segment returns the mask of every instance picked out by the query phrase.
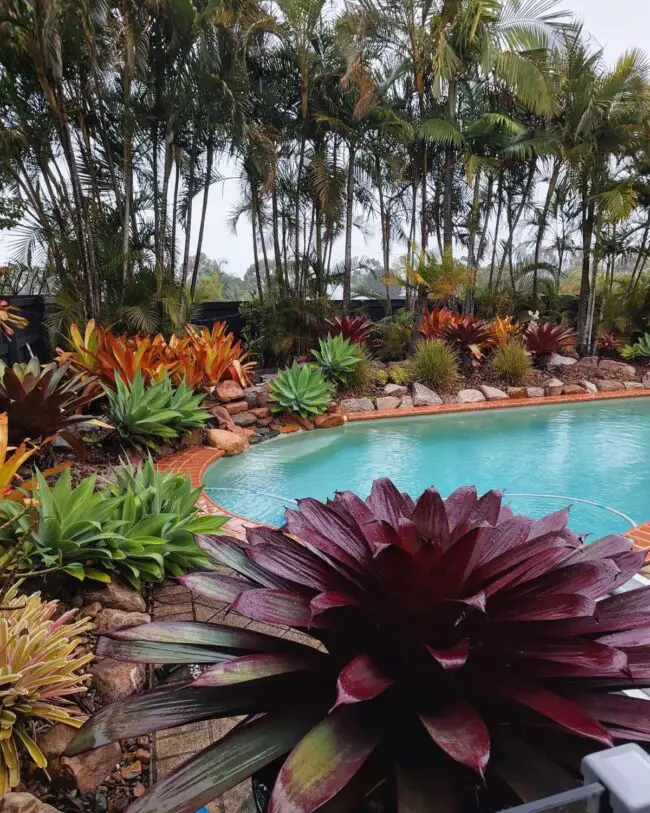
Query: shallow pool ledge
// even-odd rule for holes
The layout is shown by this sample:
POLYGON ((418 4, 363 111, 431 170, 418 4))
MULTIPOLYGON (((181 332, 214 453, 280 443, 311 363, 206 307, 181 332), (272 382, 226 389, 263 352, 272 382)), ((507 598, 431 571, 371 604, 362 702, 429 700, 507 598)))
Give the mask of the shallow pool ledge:
POLYGON ((456 403, 433 406, 412 407, 401 409, 373 410, 375 411, 347 413, 345 417, 350 422, 377 420, 388 418, 409 418, 420 416, 449 413, 504 409, 522 407, 538 406, 637 398, 650 396, 650 389, 627 390, 608 392, 553 396, 537 398, 522 398, 462 404, 456 403))

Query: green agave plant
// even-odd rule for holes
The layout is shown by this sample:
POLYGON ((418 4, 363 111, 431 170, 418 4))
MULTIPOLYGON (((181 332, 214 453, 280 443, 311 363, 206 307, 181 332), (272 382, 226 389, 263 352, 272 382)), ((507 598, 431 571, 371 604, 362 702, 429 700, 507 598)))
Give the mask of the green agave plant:
POLYGON ((621 356, 626 359, 650 359, 650 334, 647 333, 633 345, 626 345, 620 352, 621 356))
POLYGON ((194 428, 202 426, 209 419, 209 413, 199 407, 204 396, 194 392, 183 382, 175 391, 168 376, 161 381, 146 385, 139 370, 132 382, 127 383, 117 375, 114 390, 104 385, 104 390, 109 402, 109 415, 121 435, 137 448, 157 449, 161 442, 174 439, 194 428))
POLYGON ((319 339, 319 349, 311 351, 318 365, 327 379, 335 384, 343 384, 353 374, 355 367, 360 363, 360 358, 354 345, 341 335, 333 336, 329 335, 326 339, 319 339))
POLYGON ((278 377, 269 384, 269 399, 272 411, 276 413, 286 411, 292 412, 306 418, 326 412, 331 396, 331 389, 320 368, 309 365, 299 366, 295 360, 292 367, 279 372, 278 377))
POLYGON ((200 514, 197 501, 202 491, 201 487, 194 489, 185 475, 158 471, 150 457, 141 467, 135 467, 127 461, 117 473, 116 483, 110 486, 110 494, 122 499, 122 519, 140 529, 146 526, 154 536, 162 538, 165 543, 161 550, 166 575, 179 576, 188 571, 210 567, 210 561, 194 541, 195 535, 217 533, 228 518, 200 514))
POLYGON ((36 516, 26 512, 20 502, 5 500, 0 503, 0 540, 14 544, 18 534, 26 540, 25 570, 58 569, 80 580, 89 579, 110 583, 112 575, 118 575, 139 589, 144 582, 162 581, 167 575, 178 576, 190 570, 210 568, 210 562, 195 542, 195 534, 217 533, 227 518, 200 515, 196 504, 201 489, 193 489, 183 475, 157 471, 151 459, 141 468, 126 465, 118 471, 116 482, 103 490, 96 490, 96 476, 90 476, 73 488, 69 470, 65 471, 54 486, 50 486, 41 473, 37 473, 36 516))

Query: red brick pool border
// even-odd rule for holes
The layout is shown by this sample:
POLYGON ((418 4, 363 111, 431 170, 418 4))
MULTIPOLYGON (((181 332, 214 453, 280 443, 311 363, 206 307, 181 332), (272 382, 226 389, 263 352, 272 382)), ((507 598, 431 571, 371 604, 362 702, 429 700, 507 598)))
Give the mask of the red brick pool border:
MULTIPOLYGON (((372 412, 353 413, 346 416, 349 422, 411 417, 440 414, 511 408, 625 399, 650 396, 650 389, 606 393, 514 399, 506 401, 490 401, 468 404, 453 404, 392 410, 376 410, 372 412)), ((193 487, 202 487, 204 473, 210 465, 223 456, 223 451, 201 446, 194 446, 177 452, 158 461, 159 469, 189 473, 193 487)), ((225 527, 228 532, 236 536, 244 536, 245 528, 254 526, 258 523, 232 513, 215 502, 204 491, 199 502, 199 507, 206 513, 230 517, 225 527)), ((649 550, 647 561, 650 563, 650 520, 626 533, 634 542, 635 548, 649 550)))

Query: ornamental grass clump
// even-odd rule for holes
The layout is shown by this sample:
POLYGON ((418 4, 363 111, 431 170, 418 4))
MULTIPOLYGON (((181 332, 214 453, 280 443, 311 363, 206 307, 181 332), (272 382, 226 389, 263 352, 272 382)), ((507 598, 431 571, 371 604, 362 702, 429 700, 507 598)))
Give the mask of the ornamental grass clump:
POLYGON ((610 535, 587 546, 567 525, 568 509, 537 520, 513 514, 494 490, 479 498, 474 488, 460 488, 445 500, 432 488, 414 500, 386 480, 378 480, 366 501, 347 491, 330 501, 300 500, 296 510, 287 510, 284 529, 247 528, 247 542, 224 536, 200 538, 200 544, 217 565, 235 573, 193 573, 181 580, 197 596, 222 603, 255 622, 279 626, 278 635, 219 624, 160 622, 110 632, 99 642, 98 655, 136 662, 202 664, 202 674, 187 686, 171 685, 104 708, 82 728, 68 749, 69 756, 115 741, 204 719, 245 715, 244 722, 178 768, 133 805, 130 813, 190 813, 269 764, 279 762, 268 811, 311 813, 330 801, 358 811, 360 800, 386 792, 390 804, 375 809, 437 810, 486 796, 491 805, 544 795, 540 764, 553 779, 553 790, 575 786, 581 755, 620 742, 650 739, 650 703, 620 692, 650 686, 650 586, 614 595, 643 565, 645 553, 633 551, 630 538, 610 535))
POLYGON ((446 342, 439 340, 421 341, 417 346, 414 354, 408 364, 407 370, 409 379, 436 390, 449 391, 458 380, 460 376, 458 360, 452 348, 446 342))
POLYGON ((87 618, 73 622, 74 610, 54 620, 58 602, 42 602, 38 593, 28 596, 18 595, 18 585, 14 585, 3 598, 0 610, 0 799, 20 783, 20 767, 23 755, 27 755, 39 768, 47 768, 47 760, 34 739, 35 727, 47 723, 61 723, 78 728, 86 718, 71 697, 86 690, 86 677, 80 672, 93 658, 92 654, 81 654, 78 649, 84 634, 93 627, 87 618))
POLYGON ((527 377, 532 370, 532 363, 530 355, 519 340, 515 339, 501 345, 496 349, 491 362, 492 369, 497 376, 507 384, 513 386, 519 386, 525 383, 527 377))

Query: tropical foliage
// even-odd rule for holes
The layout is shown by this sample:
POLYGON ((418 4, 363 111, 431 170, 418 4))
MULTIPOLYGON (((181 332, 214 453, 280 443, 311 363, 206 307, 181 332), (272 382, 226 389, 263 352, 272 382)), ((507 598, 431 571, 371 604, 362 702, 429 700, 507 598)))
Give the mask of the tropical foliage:
POLYGON ((571 329, 564 326, 547 323, 531 322, 524 333, 524 341, 527 348, 532 354, 537 363, 544 364, 552 354, 573 349, 575 345, 575 334, 571 329))
POLYGON ((269 401, 273 412, 277 413, 285 411, 294 413, 304 418, 310 418, 326 411, 331 398, 331 389, 320 368, 307 364, 300 366, 295 360, 291 367, 280 371, 275 379, 269 384, 269 401))
POLYGON ((104 391, 108 400, 108 414, 122 437, 137 448, 157 449, 163 442, 173 440, 196 428, 200 428, 208 421, 209 413, 200 406, 204 396, 193 392, 183 381, 178 387, 174 388, 168 375, 158 382, 153 382, 147 386, 143 377, 138 369, 132 381, 127 383, 118 374, 115 391, 104 384, 104 391))
POLYGON ((11 305, 4 299, 0 299, 0 330, 5 336, 10 337, 14 335, 16 329, 22 329, 28 326, 29 322, 26 318, 20 315, 21 311, 19 307, 11 305))
POLYGON ((556 790, 573 787, 583 752, 623 741, 646 740, 650 719, 646 701, 620 692, 649 685, 647 587, 615 594, 643 565, 644 551, 633 552, 631 539, 612 535, 586 546, 567 526, 567 509, 539 520, 513 515, 496 491, 479 498, 473 488, 461 488, 444 500, 431 488, 414 501, 386 480, 379 480, 365 502, 349 492, 339 493, 326 505, 307 498, 287 514, 284 529, 248 528, 248 544, 227 537, 203 538, 200 543, 217 564, 232 568, 238 576, 193 573, 183 581, 197 595, 223 601, 254 622, 291 627, 300 634, 299 642, 246 629, 193 623, 158 622, 111 633, 99 642, 99 655, 139 662, 201 663, 205 669, 189 686, 174 685, 109 706, 85 724, 67 750, 70 756, 115 740, 205 719, 246 713, 248 721, 183 764, 133 806, 136 813, 195 810, 275 759, 280 763, 269 809, 312 811, 333 800, 357 810, 361 799, 395 789, 399 805, 417 798, 417 809, 435 809, 441 798, 457 803, 484 781, 498 803, 505 787, 528 798, 541 796, 540 763, 552 767, 556 790))
POLYGON ((626 359, 650 359, 650 334, 646 333, 637 342, 632 345, 626 345, 620 352, 622 357, 626 359))
POLYGON ((336 385, 344 385, 353 373, 360 361, 360 357, 356 346, 340 334, 334 337, 329 336, 325 339, 319 339, 319 350, 312 350, 312 354, 318 366, 322 371, 327 380, 336 385))
POLYGON ((76 424, 93 420, 79 412, 97 397, 92 388, 86 385, 81 374, 72 375, 69 364, 41 364, 37 358, 33 358, 26 364, 15 364, 9 367, 0 362, 0 410, 8 415, 9 423, 9 441, 16 443, 29 439, 37 440, 61 434, 72 447, 83 453, 83 446, 71 430, 76 424))
POLYGON ((496 345, 496 338, 490 324, 482 320, 476 319, 470 315, 466 315, 455 321, 451 321, 443 327, 443 337, 459 354, 462 361, 471 360, 475 362, 481 361, 486 350, 496 345))
POLYGON ((0 798, 8 793, 20 783, 21 758, 24 753, 40 768, 47 768, 47 760, 34 739, 34 725, 46 723, 59 723, 78 728, 86 718, 70 696, 86 691, 86 678, 82 673, 83 667, 94 659, 92 653, 80 654, 78 650, 83 635, 93 627, 88 619, 73 621, 76 610, 54 618, 58 608, 58 602, 42 602, 38 593, 27 596, 18 593, 19 584, 14 584, 4 597, 0 611, 0 674, 2 678, 2 692, 0 696, 0 798))
POLYGON ((424 314, 422 324, 419 329, 421 334, 428 339, 434 338, 438 339, 443 337, 446 326, 451 324, 455 324, 459 322, 461 318, 461 314, 453 311, 446 307, 437 306, 432 311, 428 311, 424 314))
POLYGON ((366 344, 372 347, 375 343, 371 336, 374 326, 372 322, 365 316, 337 316, 324 321, 324 332, 333 337, 341 336, 353 344, 366 344))

